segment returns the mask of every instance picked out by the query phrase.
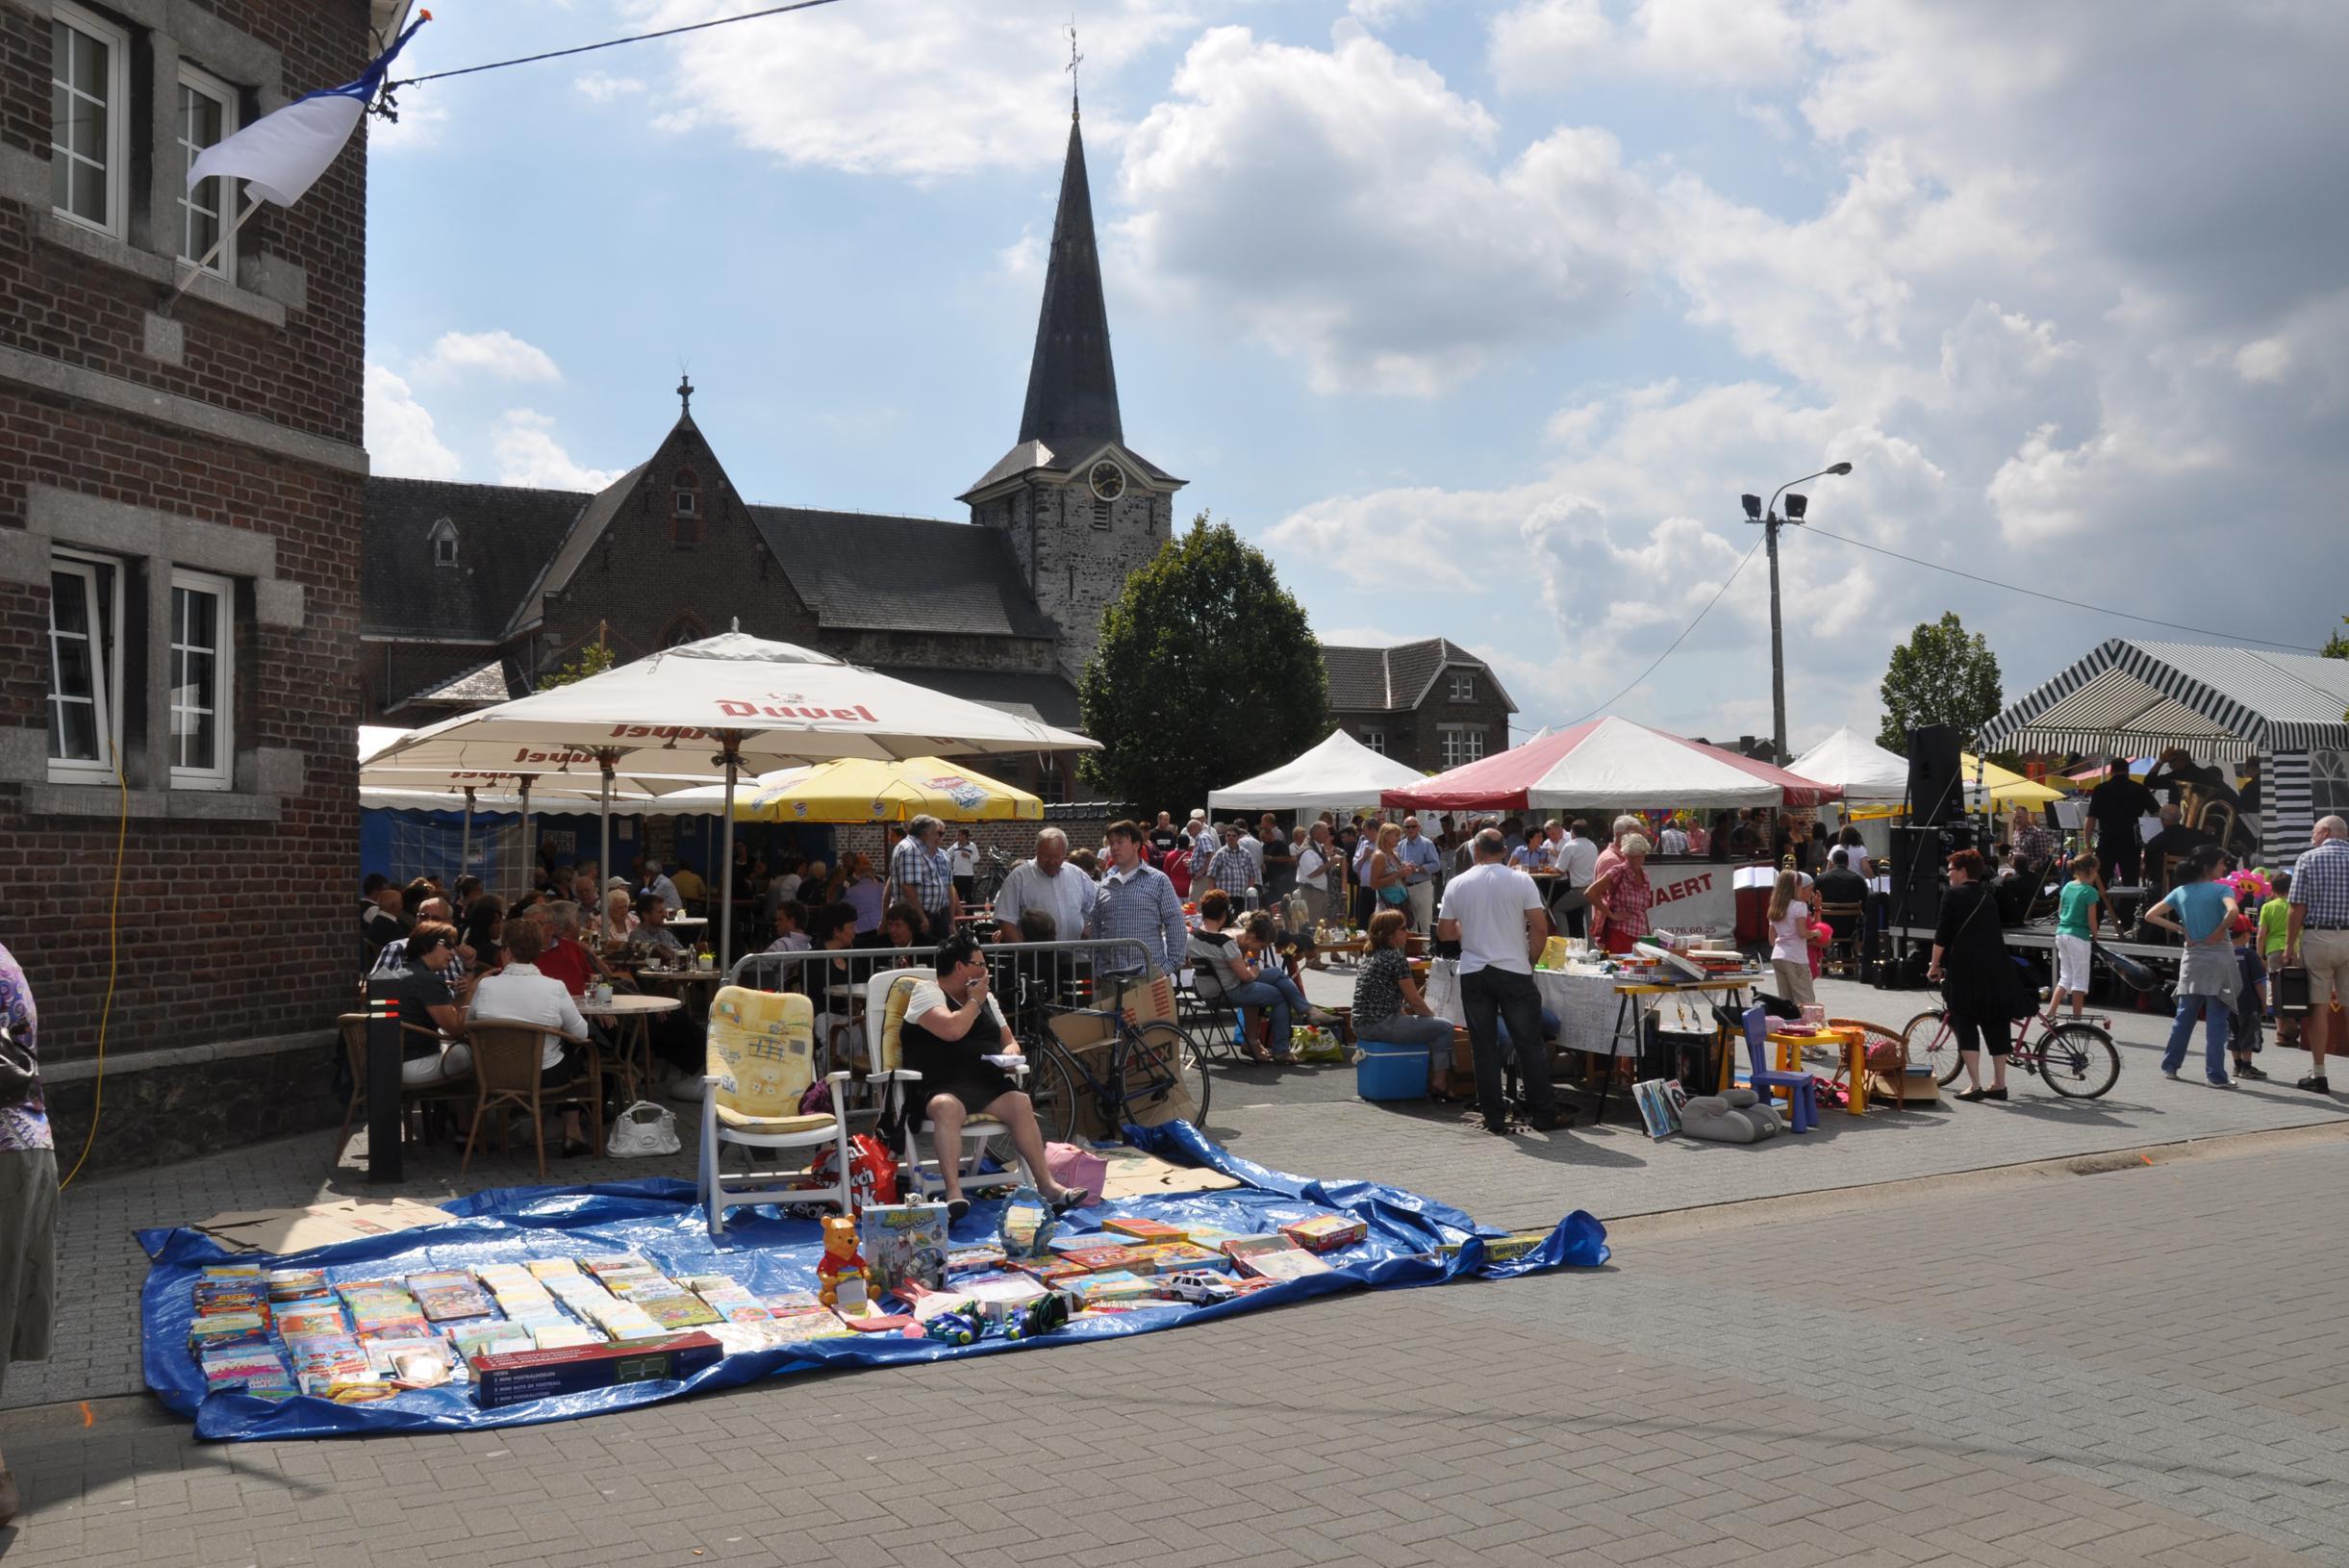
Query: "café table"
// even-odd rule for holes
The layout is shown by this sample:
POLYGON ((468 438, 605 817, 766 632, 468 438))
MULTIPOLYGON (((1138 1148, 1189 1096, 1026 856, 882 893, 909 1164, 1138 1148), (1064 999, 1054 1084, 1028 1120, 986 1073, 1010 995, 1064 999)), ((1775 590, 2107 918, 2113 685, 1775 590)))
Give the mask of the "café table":
POLYGON ((630 1102, 644 1097, 643 1090, 649 1087, 652 1073, 649 1019, 679 1010, 684 1004, 680 998, 619 994, 598 1001, 592 993, 577 999, 582 1017, 608 1023, 617 1048, 619 1066, 630 1102), (639 1061, 644 1068, 641 1086, 639 1074, 639 1061))

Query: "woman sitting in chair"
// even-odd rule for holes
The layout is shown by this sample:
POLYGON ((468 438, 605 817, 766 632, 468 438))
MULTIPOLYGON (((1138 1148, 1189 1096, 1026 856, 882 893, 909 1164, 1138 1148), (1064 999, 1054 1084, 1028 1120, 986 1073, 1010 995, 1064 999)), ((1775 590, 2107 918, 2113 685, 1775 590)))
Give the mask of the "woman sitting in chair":
POLYGON ((967 934, 943 942, 935 956, 936 980, 917 983, 907 1002, 900 1036, 902 1067, 922 1075, 919 1090, 928 1121, 951 1224, 967 1216, 971 1205, 961 1193, 961 1133, 970 1116, 990 1116, 1003 1125, 1040 1192, 1055 1209, 1074 1208, 1085 1202, 1085 1194, 1052 1183, 1032 1101, 1004 1069, 983 1059, 989 1053, 1018 1056, 1021 1049, 989 990, 989 977, 979 944, 967 934))

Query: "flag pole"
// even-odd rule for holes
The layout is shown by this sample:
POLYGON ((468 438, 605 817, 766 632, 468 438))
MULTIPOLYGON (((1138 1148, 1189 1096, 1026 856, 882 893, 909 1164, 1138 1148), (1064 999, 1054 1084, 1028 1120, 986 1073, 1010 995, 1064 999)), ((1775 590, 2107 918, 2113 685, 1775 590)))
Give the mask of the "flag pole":
POLYGON ((191 263, 183 258, 180 264, 189 269, 158 309, 158 315, 169 317, 178 301, 222 252, 229 242, 257 210, 263 199, 257 195, 252 195, 243 210, 200 259, 191 263))

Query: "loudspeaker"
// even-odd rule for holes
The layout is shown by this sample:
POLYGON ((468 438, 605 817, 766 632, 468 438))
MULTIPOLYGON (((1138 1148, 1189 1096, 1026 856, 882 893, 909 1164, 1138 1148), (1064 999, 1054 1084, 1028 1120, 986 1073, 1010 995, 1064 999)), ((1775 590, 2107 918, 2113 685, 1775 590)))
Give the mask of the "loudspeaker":
POLYGON ((1933 826, 1897 825, 1891 829, 1891 862, 1889 904, 1889 924, 1929 929, 1938 924, 1941 894, 1940 873, 1944 858, 1942 829, 1933 826))
POLYGON ((1909 730, 1908 774, 1909 821, 1912 825, 1935 825, 1958 819, 1964 815, 1963 779, 1961 775, 1959 731, 1950 725, 1925 725, 1909 730))

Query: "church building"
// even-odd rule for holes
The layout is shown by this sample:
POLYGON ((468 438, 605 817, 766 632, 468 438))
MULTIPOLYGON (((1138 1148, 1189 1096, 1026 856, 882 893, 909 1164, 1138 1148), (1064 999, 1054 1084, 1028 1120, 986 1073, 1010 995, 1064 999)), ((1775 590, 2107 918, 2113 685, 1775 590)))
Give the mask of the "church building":
MULTIPOLYGON (((620 663, 724 629, 813 646, 902 679, 1072 728, 1081 721, 1075 685, 1098 645, 1100 611, 1171 537, 1176 479, 1124 444, 1079 122, 1073 116, 1026 393, 1016 443, 958 498, 968 521, 765 506, 740 494, 693 416, 691 382, 679 385, 680 416, 653 453, 596 494, 385 477, 366 482, 361 671, 365 721, 413 727, 524 694, 603 638, 620 663)), ((1045 758, 990 770, 1057 799, 1068 782, 1045 758)))

